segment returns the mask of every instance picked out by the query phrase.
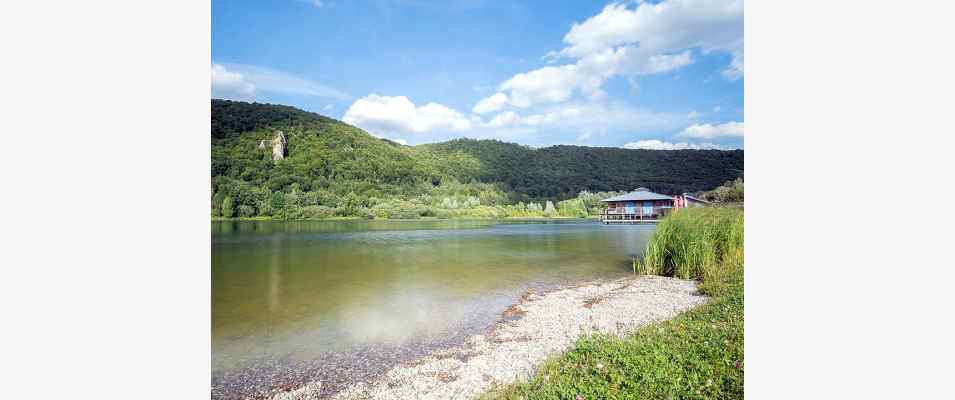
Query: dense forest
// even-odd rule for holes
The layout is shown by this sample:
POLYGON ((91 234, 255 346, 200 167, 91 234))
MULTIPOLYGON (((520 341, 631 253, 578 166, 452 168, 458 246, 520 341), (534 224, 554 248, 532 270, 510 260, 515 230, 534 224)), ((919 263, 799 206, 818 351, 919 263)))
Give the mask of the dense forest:
POLYGON ((641 186, 665 194, 676 194, 711 189, 728 180, 742 175, 743 167, 742 151, 693 150, 667 151, 561 145, 535 149, 511 143, 486 140, 459 139, 446 142, 419 146, 432 149, 444 155, 459 151, 475 156, 483 166, 476 176, 479 180, 503 182, 512 190, 532 198, 570 198, 582 190, 600 191, 629 190, 641 186))
POLYGON ((658 192, 673 194, 707 190, 743 175, 743 151, 692 150, 662 151, 566 146, 556 146, 537 149, 500 141, 463 139, 417 146, 405 146, 372 136, 365 131, 333 119, 286 106, 212 99, 211 138, 212 214, 221 217, 270 217, 280 219, 303 219, 355 216, 370 218, 557 216, 584 216, 596 213, 601 198, 642 186, 658 192), (279 150, 272 150, 276 141, 282 142, 279 150))

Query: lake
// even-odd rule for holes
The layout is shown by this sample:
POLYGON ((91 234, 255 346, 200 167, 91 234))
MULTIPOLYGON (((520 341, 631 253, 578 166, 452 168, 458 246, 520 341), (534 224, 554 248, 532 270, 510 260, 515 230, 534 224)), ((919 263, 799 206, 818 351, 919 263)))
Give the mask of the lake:
POLYGON ((641 257, 654 225, 603 225, 592 220, 498 221, 474 220, 374 221, 307 221, 295 222, 249 221, 212 222, 212 393, 214 398, 244 398, 279 388, 292 388, 311 379, 323 379, 323 392, 332 393, 350 382, 368 379, 398 363, 419 357, 432 350, 456 344, 468 336, 484 332, 529 289, 549 289, 566 283, 599 278, 619 278, 632 274, 631 259, 641 257))

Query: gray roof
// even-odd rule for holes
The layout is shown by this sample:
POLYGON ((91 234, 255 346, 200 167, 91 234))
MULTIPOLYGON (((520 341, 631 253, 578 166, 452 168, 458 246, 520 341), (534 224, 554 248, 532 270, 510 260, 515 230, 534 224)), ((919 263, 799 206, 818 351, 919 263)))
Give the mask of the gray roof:
POLYGON ((703 203, 710 204, 710 202, 705 200, 694 197, 688 194, 684 194, 684 197, 703 203))
POLYGON ((645 188, 639 188, 634 191, 623 195, 617 196, 602 200, 604 202, 631 201, 658 200, 672 200, 673 196, 670 196, 652 192, 645 188))

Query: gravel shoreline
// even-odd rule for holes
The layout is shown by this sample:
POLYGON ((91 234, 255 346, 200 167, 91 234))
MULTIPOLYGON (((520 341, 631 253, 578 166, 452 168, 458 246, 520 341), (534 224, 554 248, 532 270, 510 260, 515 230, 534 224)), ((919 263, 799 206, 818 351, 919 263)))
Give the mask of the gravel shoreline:
MULTIPOLYGON (((619 335, 625 334, 651 322, 671 318, 681 312, 706 302, 708 298, 697 293, 696 282, 655 276, 643 276, 609 281, 598 281, 560 288, 544 293, 530 291, 516 304, 506 310, 488 335, 472 335, 463 345, 435 352, 414 362, 396 366, 371 383, 356 383, 332 397, 337 400, 368 399, 464 399, 476 397, 495 385, 506 384, 529 377, 537 366, 548 357, 568 350, 579 337, 598 332, 619 335)), ((300 388, 273 396, 273 400, 317 399, 321 394, 321 382, 315 381, 300 388)))

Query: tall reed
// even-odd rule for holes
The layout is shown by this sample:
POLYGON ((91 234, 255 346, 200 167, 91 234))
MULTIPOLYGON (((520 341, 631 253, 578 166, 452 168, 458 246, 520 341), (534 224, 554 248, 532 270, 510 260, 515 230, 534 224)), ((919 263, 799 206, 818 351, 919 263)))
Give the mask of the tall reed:
POLYGON ((660 223, 649 241, 643 263, 634 263, 635 272, 655 275, 672 276, 684 279, 702 279, 722 273, 724 268, 743 266, 743 211, 739 209, 714 207, 675 210, 660 223))

